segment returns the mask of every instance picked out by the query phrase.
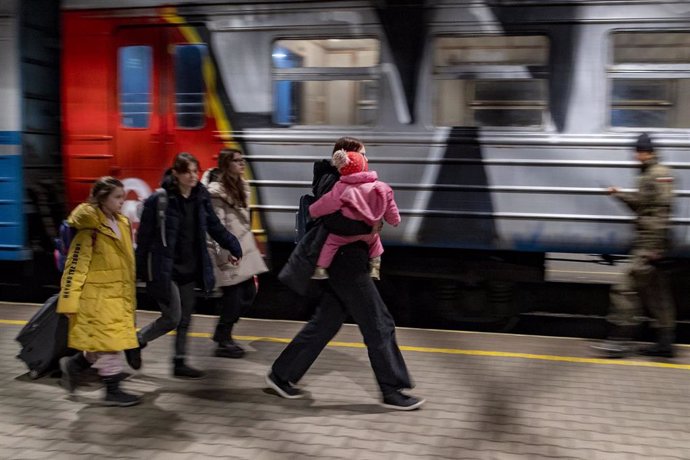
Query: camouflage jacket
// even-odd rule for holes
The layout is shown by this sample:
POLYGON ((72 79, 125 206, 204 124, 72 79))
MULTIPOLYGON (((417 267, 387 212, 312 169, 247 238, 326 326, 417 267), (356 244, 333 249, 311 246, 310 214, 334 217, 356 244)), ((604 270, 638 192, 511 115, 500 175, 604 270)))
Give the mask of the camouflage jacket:
POLYGON ((632 250, 652 251, 662 253, 670 249, 670 220, 674 191, 673 184, 674 180, 670 168, 657 163, 655 158, 643 165, 642 172, 638 177, 637 191, 631 192, 618 192, 613 195, 622 201, 633 211, 637 214, 635 238, 633 244, 632 250))

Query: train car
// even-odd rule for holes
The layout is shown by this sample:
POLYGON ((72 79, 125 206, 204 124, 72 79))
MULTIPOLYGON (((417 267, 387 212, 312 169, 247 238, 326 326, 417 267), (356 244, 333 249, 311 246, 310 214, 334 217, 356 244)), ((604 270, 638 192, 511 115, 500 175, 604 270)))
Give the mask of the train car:
POLYGON ((56 273, 50 260, 52 256, 52 238, 64 212, 64 180, 61 167, 59 120, 59 3, 48 0, 34 0, 27 2, 9 0, 0 3, 0 105, 0 207, 0 292, 4 298, 19 297, 41 285, 55 284, 56 273))
POLYGON ((509 304, 512 282, 541 279, 546 252, 615 254, 625 252, 632 238, 632 215, 605 194, 608 184, 633 189, 637 165, 632 156, 633 140, 642 130, 651 134, 664 162, 673 167, 677 182, 674 222, 674 248, 679 255, 690 255, 687 152, 690 142, 690 2, 671 0, 625 2, 616 0, 542 2, 521 0, 283 1, 176 1, 122 0, 115 9, 95 0, 61 1, 61 147, 68 209, 85 198, 90 183, 104 173, 122 177, 129 190, 126 212, 135 223, 137 203, 152 192, 175 153, 188 150, 200 159, 203 170, 212 166, 222 146, 240 146, 249 162, 255 230, 271 245, 277 269, 292 245, 298 196, 309 191, 312 161, 327 157, 334 139, 347 134, 364 140, 372 169, 393 186, 403 219, 401 226, 384 229, 384 273, 391 282, 380 285, 412 308, 417 304, 464 311, 460 316, 504 315, 497 305, 509 304), (412 286, 426 286, 431 301, 415 297, 412 286), (469 298, 464 287, 480 285, 483 293, 469 298))
POLYGON ((23 187, 22 160, 20 144, 21 116, 19 87, 20 83, 18 43, 18 9, 15 2, 7 2, 0 5, 0 66, 10 71, 0 73, 0 104, 4 108, 0 114, 0 169, 2 178, 0 182, 0 218, 2 229, 0 233, 0 260, 20 260, 28 257, 25 235, 25 224, 22 211, 23 207, 22 193, 23 187))

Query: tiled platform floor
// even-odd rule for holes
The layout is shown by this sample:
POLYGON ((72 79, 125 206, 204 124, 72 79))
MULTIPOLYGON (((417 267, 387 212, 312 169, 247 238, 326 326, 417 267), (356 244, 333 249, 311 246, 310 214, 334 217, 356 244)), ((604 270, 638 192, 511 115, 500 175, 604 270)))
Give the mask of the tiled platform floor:
MULTIPOLYGON (((679 358, 656 362, 648 360, 610 361, 593 359, 584 340, 492 334, 398 329, 398 339, 417 386, 414 393, 428 400, 421 410, 407 413, 386 410, 379 405, 379 395, 357 328, 346 325, 300 384, 310 393, 304 400, 283 400, 265 388, 264 374, 285 343, 301 328, 301 323, 242 319, 235 333, 249 352, 243 360, 213 358, 210 336, 216 318, 194 317, 190 362, 208 371, 206 380, 181 381, 170 377, 171 337, 162 337, 144 350, 144 368, 124 384, 145 397, 141 405, 129 408, 106 408, 99 404, 103 389, 95 382, 80 388, 76 397, 69 398, 53 376, 30 381, 23 363, 15 358, 20 346, 13 339, 38 306, 0 303, 0 459, 142 458, 179 459, 214 458, 271 459, 338 458, 355 459, 566 459, 690 459, 690 349, 681 346, 679 358)), ((154 318, 156 313, 141 312, 137 324, 142 325, 154 318)))

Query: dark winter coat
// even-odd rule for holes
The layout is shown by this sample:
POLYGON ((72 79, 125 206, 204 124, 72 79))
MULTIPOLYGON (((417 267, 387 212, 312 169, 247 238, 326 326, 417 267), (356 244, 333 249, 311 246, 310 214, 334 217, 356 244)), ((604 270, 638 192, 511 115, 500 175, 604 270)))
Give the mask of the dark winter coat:
MULTIPOLYGON (((157 300, 165 303, 169 302, 175 252, 181 217, 181 196, 171 174, 167 172, 161 185, 167 191, 168 201, 165 216, 165 224, 166 246, 161 240, 156 213, 157 209, 158 194, 153 194, 145 201, 137 235, 136 261, 137 265, 137 277, 147 282, 148 293, 157 300)), ((207 250, 205 236, 207 232, 224 249, 228 250, 234 257, 242 257, 242 250, 236 237, 227 231, 218 218, 212 207, 208 191, 201 183, 192 189, 189 199, 194 200, 198 203, 198 248, 202 269, 201 280, 203 284, 202 288, 207 295, 212 291, 215 283, 212 263, 207 250)))
MULTIPOLYGON (((316 220, 312 227, 299 242, 291 254, 286 264, 278 275, 279 280, 299 294, 304 296, 308 293, 318 257, 328 234, 333 233, 343 236, 351 236, 371 233, 372 228, 363 222, 349 219, 343 216, 339 211, 316 220)), ((312 184, 312 190, 316 200, 329 191, 339 179, 339 174, 327 159, 314 163, 314 176, 312 184)), ((367 245, 362 245, 365 250, 367 245)))

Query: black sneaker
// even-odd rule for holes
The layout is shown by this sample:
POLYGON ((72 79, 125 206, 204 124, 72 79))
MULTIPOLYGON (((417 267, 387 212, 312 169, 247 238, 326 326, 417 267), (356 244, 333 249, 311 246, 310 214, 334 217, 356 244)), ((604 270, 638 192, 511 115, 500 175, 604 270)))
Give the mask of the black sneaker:
POLYGON ((400 391, 395 392, 384 395, 382 405, 387 408, 404 411, 408 411, 417 409, 425 403, 425 400, 421 400, 415 397, 405 394, 400 391))
POLYGON ((204 372, 186 365, 183 360, 179 359, 175 359, 173 373, 174 377, 189 379, 200 379, 206 376, 204 372))
POLYGON ((242 358, 246 354, 245 350, 234 342, 229 342, 225 343, 219 343, 214 353, 218 357, 222 357, 236 359, 242 358))
POLYGON ((304 397, 304 393, 299 389, 292 386, 289 382, 280 380, 270 369, 265 378, 266 384, 276 392, 280 396, 284 398, 291 399, 296 399, 304 397))

